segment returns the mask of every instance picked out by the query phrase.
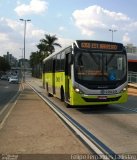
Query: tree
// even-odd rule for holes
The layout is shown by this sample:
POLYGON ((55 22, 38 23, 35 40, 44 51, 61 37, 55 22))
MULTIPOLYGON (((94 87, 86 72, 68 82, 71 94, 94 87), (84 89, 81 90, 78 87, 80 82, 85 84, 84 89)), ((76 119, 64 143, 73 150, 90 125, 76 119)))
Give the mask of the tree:
POLYGON ((48 56, 48 50, 46 46, 44 44, 40 43, 37 45, 38 50, 39 48, 40 61, 41 61, 48 56))
POLYGON ((55 51, 55 47, 58 46, 56 47, 61 47, 61 45, 55 41, 59 40, 58 39, 54 34, 54 36, 46 35, 45 33, 45 39, 41 39, 39 44, 37 45, 38 51, 36 52, 32 52, 30 58, 30 62, 32 69, 32 75, 36 77, 41 77, 42 71, 42 65, 43 59, 47 57, 47 56, 51 54, 55 51))
POLYGON ((4 72, 10 69, 10 65, 9 64, 4 58, 5 57, 0 57, 0 71, 4 71, 4 72))
POLYGON ((58 39, 56 36, 56 35, 51 36, 46 34, 45 35, 45 39, 41 39, 40 41, 42 46, 43 46, 44 50, 48 52, 48 54, 52 54, 55 50, 56 45, 57 47, 61 47, 61 45, 55 41, 59 40, 58 39))
POLYGON ((30 65, 32 68, 32 76, 37 77, 39 77, 38 73, 39 74, 37 70, 38 70, 37 67, 37 66, 39 63, 39 53, 37 52, 32 52, 30 58, 30 65))

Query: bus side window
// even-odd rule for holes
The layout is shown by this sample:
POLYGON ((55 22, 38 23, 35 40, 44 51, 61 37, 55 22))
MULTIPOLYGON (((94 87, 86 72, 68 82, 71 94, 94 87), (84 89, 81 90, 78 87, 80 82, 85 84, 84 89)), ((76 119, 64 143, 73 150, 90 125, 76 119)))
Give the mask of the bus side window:
POLYGON ((71 78, 71 65, 69 63, 69 57, 71 53, 67 54, 66 54, 65 67, 65 75, 69 75, 71 78))
POLYGON ((55 73, 55 64, 56 56, 54 56, 52 60, 52 72, 55 73))
POLYGON ((45 64, 44 62, 42 68, 43 66, 42 70, 43 68, 43 73, 45 73, 45 64))
POLYGON ((61 71, 64 71, 65 69, 65 52, 62 52, 61 55, 60 64, 61 62, 60 66, 61 64, 61 71))
POLYGON ((60 53, 56 55, 55 66, 55 71, 58 71, 56 72, 60 71, 60 53))

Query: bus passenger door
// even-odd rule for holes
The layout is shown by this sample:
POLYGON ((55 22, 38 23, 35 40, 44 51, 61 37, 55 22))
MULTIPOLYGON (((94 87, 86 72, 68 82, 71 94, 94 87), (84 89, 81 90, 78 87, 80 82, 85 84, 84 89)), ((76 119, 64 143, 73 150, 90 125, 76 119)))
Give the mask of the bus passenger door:
POLYGON ((71 53, 67 54, 66 55, 65 68, 65 100, 69 102, 70 100, 70 87, 71 73, 71 63, 70 65, 69 60, 71 53))
POLYGON ((53 57, 53 63, 52 67, 53 65, 52 72, 52 84, 53 94, 55 94, 55 59, 53 57))
POLYGON ((43 87, 45 90, 45 62, 43 65, 43 71, 42 75, 43 87))

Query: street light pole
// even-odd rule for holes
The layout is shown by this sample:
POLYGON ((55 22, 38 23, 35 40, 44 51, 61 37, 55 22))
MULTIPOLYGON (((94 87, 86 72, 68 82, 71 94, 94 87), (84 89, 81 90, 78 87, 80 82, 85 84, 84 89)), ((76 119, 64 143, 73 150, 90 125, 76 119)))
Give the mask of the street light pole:
POLYGON ((113 41, 113 33, 117 31, 117 30, 110 29, 108 30, 112 32, 112 43, 113 41))
POLYGON ((24 21, 24 59, 23 57, 24 61, 23 60, 24 64, 23 62, 24 68, 24 73, 23 80, 25 83, 25 47, 26 33, 26 26, 27 22, 26 24, 27 21, 32 21, 30 19, 24 20, 26 19, 21 19, 19 20, 24 21))
POLYGON ((23 57, 24 52, 24 48, 20 48, 21 52, 21 58, 20 62, 21 72, 21 80, 23 80, 23 67, 24 57, 23 59, 24 55, 23 57))
POLYGON ((21 51, 21 59, 23 59, 24 55, 23 57, 24 53, 24 48, 19 48, 21 51))

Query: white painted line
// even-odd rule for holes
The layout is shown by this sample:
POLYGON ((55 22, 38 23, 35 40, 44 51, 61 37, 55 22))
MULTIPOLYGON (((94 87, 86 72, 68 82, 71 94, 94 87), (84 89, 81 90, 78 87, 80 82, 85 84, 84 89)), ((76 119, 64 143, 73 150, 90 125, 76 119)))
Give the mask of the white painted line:
MULTIPOLYGON (((3 118, 1 123, 0 124, 0 129, 2 129, 4 124, 11 112, 15 105, 16 105, 17 101, 17 99, 12 106, 6 114, 4 118, 3 118)), ((19 91, 21 91, 21 86, 20 86, 18 91, 15 96, 11 99, 7 105, 3 107, 3 108, 0 112, 0 117, 4 112, 8 107, 9 107, 10 103, 14 100, 17 95, 18 95, 19 91)))
POLYGON ((17 99, 15 102, 9 110, 8 112, 0 124, 0 129, 2 129, 5 123, 11 112, 15 106, 17 102, 17 99))

